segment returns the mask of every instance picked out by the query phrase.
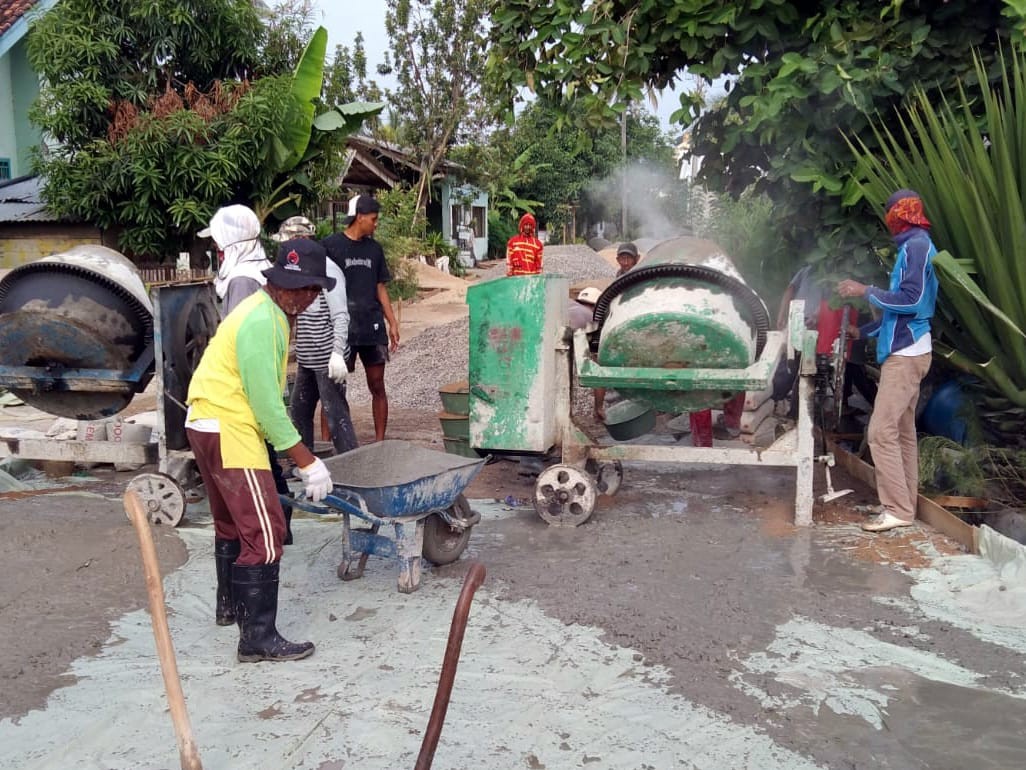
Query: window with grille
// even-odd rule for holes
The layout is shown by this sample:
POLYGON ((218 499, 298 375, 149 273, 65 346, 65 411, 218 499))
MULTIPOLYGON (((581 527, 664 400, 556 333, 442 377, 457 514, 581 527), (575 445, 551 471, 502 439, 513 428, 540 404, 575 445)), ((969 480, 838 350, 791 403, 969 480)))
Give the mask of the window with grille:
POLYGON ((0 158, 0 180, 11 180, 11 162, 9 158, 0 158))

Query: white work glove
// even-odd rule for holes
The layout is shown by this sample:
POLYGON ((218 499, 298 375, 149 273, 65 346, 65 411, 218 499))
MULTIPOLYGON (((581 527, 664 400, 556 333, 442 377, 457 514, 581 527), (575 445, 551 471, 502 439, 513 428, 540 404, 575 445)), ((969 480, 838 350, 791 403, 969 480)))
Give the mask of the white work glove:
POLYGON ((341 384, 345 383, 348 372, 344 355, 332 351, 328 365, 328 377, 337 384, 341 384))
POLYGON ((298 469, 299 474, 305 486, 306 497, 314 502, 321 502, 333 488, 333 483, 328 469, 321 459, 317 458, 308 466, 298 469))

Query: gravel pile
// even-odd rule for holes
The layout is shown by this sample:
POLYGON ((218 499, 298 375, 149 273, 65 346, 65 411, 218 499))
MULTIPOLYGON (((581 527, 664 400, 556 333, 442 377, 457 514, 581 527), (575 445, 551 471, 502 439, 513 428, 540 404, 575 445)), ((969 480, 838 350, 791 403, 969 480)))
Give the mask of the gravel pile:
MULTIPOLYGON (((390 407, 399 408, 441 410, 441 405, 437 390, 444 384, 467 379, 469 324, 465 318, 447 324, 429 329, 401 344, 399 351, 386 366, 386 386, 390 407)), ((548 246, 544 253, 544 272, 566 276, 571 284, 591 278, 611 278, 616 271, 586 245, 548 246)), ((357 363, 357 370, 348 377, 348 399, 351 405, 370 404, 370 398, 361 364, 357 363)), ((504 266, 500 262, 488 271, 496 277, 503 274, 504 266)))

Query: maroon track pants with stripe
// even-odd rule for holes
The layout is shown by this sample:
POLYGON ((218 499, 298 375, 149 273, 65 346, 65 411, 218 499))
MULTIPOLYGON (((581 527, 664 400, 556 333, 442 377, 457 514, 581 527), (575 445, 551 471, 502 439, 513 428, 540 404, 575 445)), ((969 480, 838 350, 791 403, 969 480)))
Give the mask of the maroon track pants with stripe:
POLYGON ((217 539, 241 540, 241 553, 235 563, 246 566, 275 563, 280 560, 285 532, 285 520, 271 471, 260 469, 227 469, 223 467, 220 446, 220 434, 187 430, 187 435, 207 492, 217 539))

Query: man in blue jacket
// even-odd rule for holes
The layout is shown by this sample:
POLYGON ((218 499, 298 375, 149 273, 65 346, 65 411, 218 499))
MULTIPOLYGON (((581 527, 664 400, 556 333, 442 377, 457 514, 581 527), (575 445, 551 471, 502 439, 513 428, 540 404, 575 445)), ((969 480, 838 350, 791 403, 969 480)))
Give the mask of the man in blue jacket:
POLYGON ((875 468, 877 489, 882 511, 861 527, 866 531, 881 532, 913 524, 916 512, 918 489, 918 453, 915 413, 921 382, 929 370, 932 358, 931 322, 939 286, 932 261, 936 251, 928 230, 930 224, 925 216, 922 201, 915 191, 903 189, 892 194, 885 207, 885 222, 897 246, 897 254, 888 289, 865 285, 850 279, 839 282, 837 292, 843 297, 864 297, 883 313, 880 320, 852 330, 852 338, 877 337, 877 361, 881 366, 879 389, 867 431, 867 436, 875 468))

